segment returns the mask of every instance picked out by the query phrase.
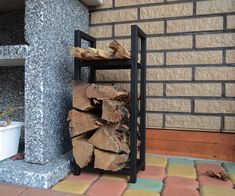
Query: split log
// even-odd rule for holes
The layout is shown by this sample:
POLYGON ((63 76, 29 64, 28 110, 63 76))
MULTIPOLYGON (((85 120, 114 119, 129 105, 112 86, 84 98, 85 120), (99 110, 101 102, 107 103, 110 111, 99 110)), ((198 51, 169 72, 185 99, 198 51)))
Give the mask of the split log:
POLYGON ((107 86, 91 84, 86 89, 86 94, 89 99, 94 98, 98 100, 105 100, 103 99, 109 100, 113 99, 118 100, 126 100, 130 98, 130 96, 128 92, 122 91, 117 89, 112 86, 107 86))
POLYGON ((125 48, 116 40, 115 40, 111 42, 109 46, 113 51, 113 58, 120 59, 130 59, 131 55, 131 53, 125 48))
POLYGON ((113 54, 112 53, 101 49, 91 48, 85 48, 75 47, 70 50, 70 54, 73 56, 83 60, 100 60, 111 59, 113 54))
POLYGON ((105 170, 117 171, 121 169, 125 166, 128 159, 128 155, 126 154, 120 154, 109 152, 104 151, 97 149, 94 150, 95 158, 94 167, 97 168, 105 170))
POLYGON ((73 81, 73 108, 80 109, 78 110, 86 111, 90 110, 94 108, 91 103, 90 99, 86 96, 86 89, 88 85, 89 84, 78 84, 77 82, 73 81))
POLYGON ((100 127, 100 122, 99 124, 98 118, 97 116, 92 114, 78 111, 74 109, 69 112, 67 120, 69 121, 70 135, 72 137, 77 136, 83 133, 97 129, 100 127))
POLYGON ((115 126, 109 125, 110 126, 104 125, 98 129, 88 141, 88 142, 92 144, 96 147, 100 149, 101 149, 118 153, 124 152, 129 153, 130 151, 128 144, 124 142, 124 135, 122 140, 122 134, 118 133, 115 129, 115 126))
POLYGON ((82 168, 86 166, 91 162, 93 158, 94 146, 86 141, 86 138, 82 137, 78 137, 73 139, 72 138, 73 152, 74 158, 76 163, 78 164, 80 168, 82 168))
POLYGON ((102 109, 102 119, 107 121, 110 122, 115 123, 123 121, 121 120, 124 119, 128 119, 130 118, 130 114, 128 109, 125 106, 125 102, 114 100, 103 100, 102 109))

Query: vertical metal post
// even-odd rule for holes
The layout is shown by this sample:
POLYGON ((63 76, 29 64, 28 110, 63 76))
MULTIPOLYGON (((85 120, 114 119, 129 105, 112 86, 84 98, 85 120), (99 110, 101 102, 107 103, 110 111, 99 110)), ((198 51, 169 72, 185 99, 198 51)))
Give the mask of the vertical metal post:
POLYGON ((140 98, 141 96, 140 103, 140 138, 141 142, 140 151, 140 160, 143 165, 141 169, 141 170, 145 170, 145 151, 146 151, 145 147, 146 133, 145 135, 146 129, 145 125, 146 123, 146 37, 142 37, 141 40, 141 85, 140 98))
POLYGON ((134 25, 132 26, 131 27, 131 74, 131 124, 130 143, 130 152, 131 150, 130 157, 130 161, 131 171, 130 182, 135 184, 136 180, 137 168, 137 147, 136 149, 137 143, 137 73, 138 53, 138 44, 137 27, 138 26, 134 25))
MULTIPOLYGON (((81 80, 81 69, 79 65, 78 60, 77 58, 74 58, 74 80, 81 80)), ((76 47, 80 46, 79 47, 81 46, 81 42, 80 31, 79 30, 75 30, 74 35, 74 46, 76 47)))

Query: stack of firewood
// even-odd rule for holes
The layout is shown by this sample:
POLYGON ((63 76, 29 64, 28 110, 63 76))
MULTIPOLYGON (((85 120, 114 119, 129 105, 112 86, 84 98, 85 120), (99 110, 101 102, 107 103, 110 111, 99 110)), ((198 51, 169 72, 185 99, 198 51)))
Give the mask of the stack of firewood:
POLYGON ((75 47, 71 48, 70 52, 72 56, 76 57, 83 60, 97 60, 116 59, 130 59, 131 54, 130 53, 127 49, 125 49, 116 39, 109 44, 109 48, 113 51, 108 51, 100 49, 93 48, 87 47, 89 48, 85 48, 75 47))
POLYGON ((112 86, 108 86, 92 84, 79 83, 73 82, 73 108, 69 113, 68 118, 70 130, 70 135, 72 139, 73 151, 74 158, 79 167, 82 168, 88 165, 92 165, 96 168, 107 170, 116 171, 121 169, 127 165, 128 163, 130 151, 130 93, 124 90, 119 89, 112 86))

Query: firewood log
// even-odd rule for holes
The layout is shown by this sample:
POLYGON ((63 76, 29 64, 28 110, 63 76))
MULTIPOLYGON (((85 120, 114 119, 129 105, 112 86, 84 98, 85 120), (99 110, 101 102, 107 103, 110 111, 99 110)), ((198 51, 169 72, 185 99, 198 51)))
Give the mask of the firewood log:
POLYGON ((122 46, 117 40, 115 40, 111 42, 109 46, 113 51, 113 58, 120 59, 130 59, 131 55, 129 51, 122 46))
POLYGON ((104 99, 108 100, 112 99, 119 100, 126 100, 130 98, 130 96, 128 92, 122 91, 117 89, 112 86, 108 86, 100 85, 90 84, 86 89, 86 96, 91 99, 92 98, 94 98, 98 100, 104 100, 104 99))
POLYGON ((97 168, 105 170, 117 171, 121 169, 125 166, 129 156, 126 154, 120 154, 104 151, 97 149, 94 150, 95 157, 94 168, 97 168))
POLYGON ((110 122, 114 123, 121 122, 123 118, 124 119, 129 119, 130 115, 129 111, 125 106, 125 102, 114 100, 103 100, 102 109, 102 119, 107 121, 110 122))
POLYGON ((88 165, 92 160, 94 150, 94 146, 86 141, 86 138, 82 137, 77 137, 73 139, 72 138, 73 152, 74 158, 76 163, 82 168, 88 165))
POLYGON ((115 126, 111 125, 103 125, 96 131, 88 141, 88 142, 92 144, 96 147, 100 149, 101 149, 118 153, 124 152, 129 153, 130 151, 129 147, 127 143, 129 141, 124 142, 124 137, 122 138, 120 133, 115 130, 115 126))
POLYGON ((100 123, 98 122, 98 118, 96 115, 84 112, 76 111, 78 110, 72 109, 74 110, 70 110, 67 120, 69 121, 70 135, 72 137, 77 136, 83 133, 94 130, 100 127, 100 123))
POLYGON ((73 81, 73 108, 80 109, 78 110, 86 111, 90 110, 94 108, 91 103, 90 99, 86 96, 86 89, 88 85, 88 84, 83 83, 79 84, 75 81, 73 81))

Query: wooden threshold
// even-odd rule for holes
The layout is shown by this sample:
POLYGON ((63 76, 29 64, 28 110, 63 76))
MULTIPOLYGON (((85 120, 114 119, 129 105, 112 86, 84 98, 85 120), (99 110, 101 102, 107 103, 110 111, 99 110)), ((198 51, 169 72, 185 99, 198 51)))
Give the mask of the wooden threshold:
POLYGON ((199 158, 211 159, 218 160, 231 161, 235 162, 235 133, 222 133, 197 131, 175 130, 151 129, 147 129, 146 134, 146 143, 147 153, 153 153, 165 155, 181 156, 185 156, 199 158))

